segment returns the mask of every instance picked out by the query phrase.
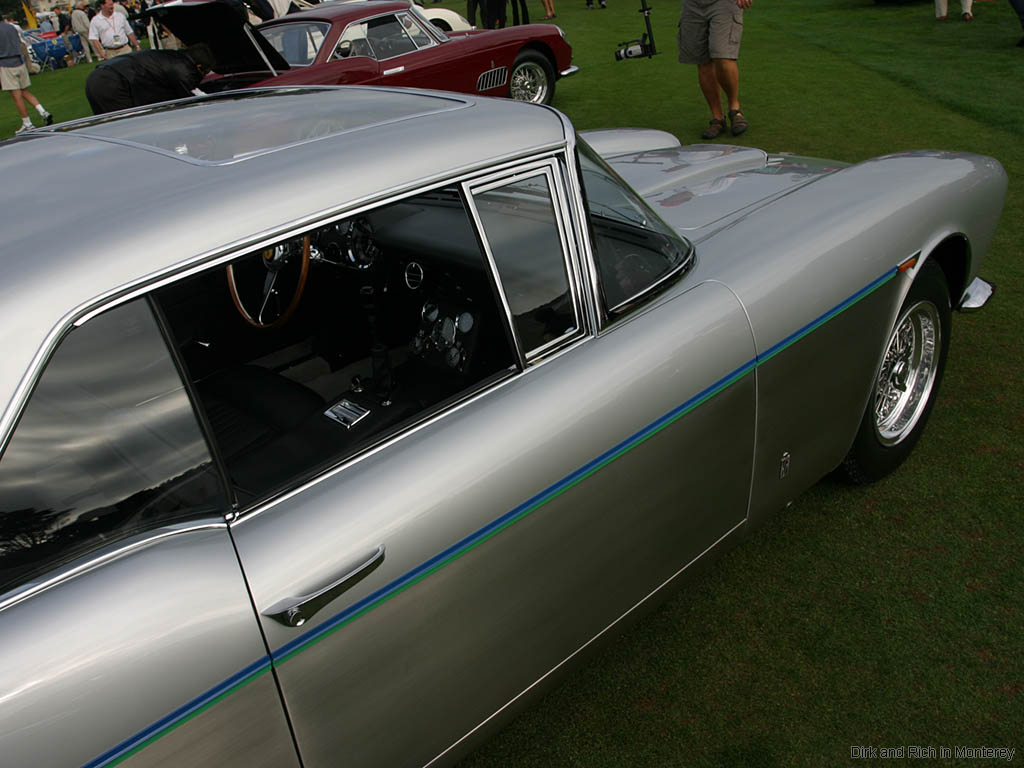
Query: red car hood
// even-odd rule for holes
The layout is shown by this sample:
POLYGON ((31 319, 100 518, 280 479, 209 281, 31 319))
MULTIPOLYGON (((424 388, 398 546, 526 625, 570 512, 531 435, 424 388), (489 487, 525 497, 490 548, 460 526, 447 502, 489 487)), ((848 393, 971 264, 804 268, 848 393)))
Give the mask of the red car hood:
POLYGON ((216 72, 223 75, 236 73, 268 70, 268 65, 279 73, 290 68, 287 62, 269 42, 249 23, 246 9, 239 0, 175 0, 153 7, 146 13, 153 17, 186 45, 205 43, 210 46, 216 61, 216 72))

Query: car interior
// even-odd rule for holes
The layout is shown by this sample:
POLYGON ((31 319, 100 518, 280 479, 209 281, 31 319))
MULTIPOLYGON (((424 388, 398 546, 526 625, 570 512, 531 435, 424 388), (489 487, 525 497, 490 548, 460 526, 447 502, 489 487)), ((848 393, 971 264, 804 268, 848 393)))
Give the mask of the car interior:
POLYGON ((516 358, 501 301, 460 191, 455 187, 436 190, 301 233, 158 291, 155 298, 241 503, 259 499, 297 477, 307 476, 387 437, 516 369, 516 358))

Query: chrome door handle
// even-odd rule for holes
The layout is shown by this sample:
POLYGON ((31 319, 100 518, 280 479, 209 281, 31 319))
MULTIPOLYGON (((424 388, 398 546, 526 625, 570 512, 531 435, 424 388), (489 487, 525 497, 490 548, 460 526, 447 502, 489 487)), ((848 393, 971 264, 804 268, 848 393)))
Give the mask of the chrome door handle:
POLYGON ((400 66, 388 69, 383 71, 382 74, 386 76, 399 73, 405 70, 405 66, 400 66))
POLYGON ((359 560, 355 566, 346 568, 342 576, 327 586, 311 594, 283 599, 264 611, 263 615, 289 627, 299 627, 335 598, 367 576, 383 562, 385 555, 385 548, 382 543, 368 556, 359 560))

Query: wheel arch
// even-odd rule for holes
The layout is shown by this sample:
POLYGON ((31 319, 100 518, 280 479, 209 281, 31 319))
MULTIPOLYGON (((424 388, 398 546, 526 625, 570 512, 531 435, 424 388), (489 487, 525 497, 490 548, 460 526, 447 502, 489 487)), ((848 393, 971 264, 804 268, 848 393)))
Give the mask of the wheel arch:
POLYGON ((955 309, 967 286, 971 260, 971 248, 967 237, 960 232, 947 237, 940 242, 927 254, 926 259, 933 261, 941 268, 945 276, 952 304, 955 309))
POLYGON ((553 51, 549 46, 540 41, 529 41, 522 46, 517 53, 516 57, 527 51, 536 51, 545 57, 548 61, 555 75, 555 80, 561 79, 557 60, 553 51))

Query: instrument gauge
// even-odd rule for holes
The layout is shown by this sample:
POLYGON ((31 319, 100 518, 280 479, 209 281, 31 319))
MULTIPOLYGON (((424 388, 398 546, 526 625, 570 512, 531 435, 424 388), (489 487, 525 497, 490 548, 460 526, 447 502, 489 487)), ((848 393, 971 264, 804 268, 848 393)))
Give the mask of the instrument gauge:
POLYGON ((437 305, 431 302, 425 302, 421 311, 421 316, 423 320, 429 323, 436 321, 439 315, 439 309, 437 305))
POLYGON ((454 320, 450 317, 445 316, 440 322, 440 332, 441 340, 445 347, 449 347, 454 343, 456 336, 456 325, 454 320))
POLYGON ((457 318, 456 323, 458 331, 464 334, 471 331, 475 323, 474 317, 468 312, 463 312, 457 318))

